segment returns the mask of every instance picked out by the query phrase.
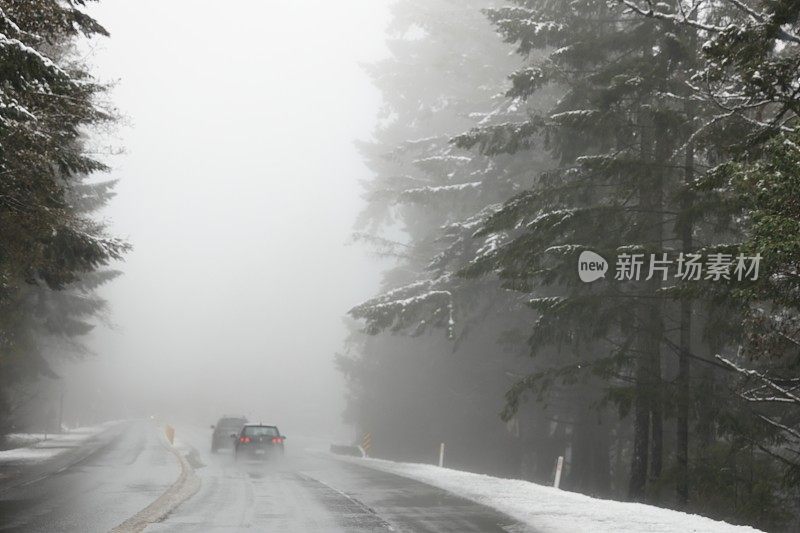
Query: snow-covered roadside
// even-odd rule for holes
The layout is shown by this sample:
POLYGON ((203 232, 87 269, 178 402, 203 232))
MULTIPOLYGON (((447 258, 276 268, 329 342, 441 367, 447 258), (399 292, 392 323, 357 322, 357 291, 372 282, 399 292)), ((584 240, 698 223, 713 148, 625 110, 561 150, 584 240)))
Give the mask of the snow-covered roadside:
POLYGON ((761 531, 747 526, 736 526, 703 517, 643 504, 598 499, 525 481, 505 479, 422 464, 399 463, 374 459, 359 459, 335 456, 339 460, 346 461, 417 480, 495 509, 540 531, 551 533, 576 533, 580 532, 605 533, 757 533, 761 531))
POLYGON ((77 428, 58 434, 35 434, 23 433, 11 434, 6 437, 7 441, 19 446, 14 448, 0 451, 0 463, 21 463, 36 462, 52 458, 71 449, 81 446, 84 442, 110 428, 119 422, 109 422, 96 426, 77 428))

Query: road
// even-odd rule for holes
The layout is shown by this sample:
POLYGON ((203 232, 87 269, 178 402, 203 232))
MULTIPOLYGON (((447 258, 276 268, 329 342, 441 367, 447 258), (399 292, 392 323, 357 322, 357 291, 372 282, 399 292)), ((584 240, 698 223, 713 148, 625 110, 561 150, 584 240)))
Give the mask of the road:
POLYGON ((69 451, 55 461, 28 469, 0 487, 0 531, 39 532, 106 532, 156 499, 174 482, 179 473, 175 456, 166 449, 156 427, 152 423, 143 421, 124 424, 87 444, 88 450, 69 451))
MULTIPOLYGON (((526 532, 531 530, 490 509, 422 483, 335 459, 324 453, 306 451, 302 442, 287 439, 287 457, 282 461, 263 464, 237 463, 229 453, 211 454, 209 448, 210 430, 178 427, 178 440, 189 452, 188 457, 202 483, 199 491, 169 514, 164 521, 149 525, 145 532, 213 532, 217 531, 340 532, 352 533, 393 531, 408 532, 526 532)), ((89 457, 53 475, 39 477, 22 486, 0 492, 0 531, 97 532, 108 531, 135 514, 166 491, 179 475, 177 459, 164 445, 156 427, 146 422, 127 424, 89 457)))

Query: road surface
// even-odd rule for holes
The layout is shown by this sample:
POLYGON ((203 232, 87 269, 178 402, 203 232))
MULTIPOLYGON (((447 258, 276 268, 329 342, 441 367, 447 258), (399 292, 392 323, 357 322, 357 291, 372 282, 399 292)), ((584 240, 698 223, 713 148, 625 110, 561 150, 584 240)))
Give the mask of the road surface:
POLYGON ((27 468, 0 484, 0 531, 39 532, 107 532, 157 498, 174 482, 180 471, 174 455, 164 445, 160 434, 154 424, 144 421, 123 424, 85 445, 89 449, 71 450, 55 460, 39 466, 27 468))
MULTIPOLYGON (((205 532, 264 531, 287 532, 344 532, 349 533, 395 531, 402 532, 531 532, 510 518, 490 509, 422 483, 335 459, 323 453, 305 451, 301 443, 288 439, 286 459, 278 463, 236 463, 230 453, 210 454, 210 430, 178 427, 178 440, 189 452, 188 458, 201 482, 200 491, 175 509, 161 522, 148 525, 145 532, 205 532)), ((40 474, 20 486, 0 491, 0 531, 63 532, 105 532, 122 523, 167 491, 181 471, 176 458, 164 445, 158 428, 146 421, 124 425, 90 456, 49 476, 40 474)))

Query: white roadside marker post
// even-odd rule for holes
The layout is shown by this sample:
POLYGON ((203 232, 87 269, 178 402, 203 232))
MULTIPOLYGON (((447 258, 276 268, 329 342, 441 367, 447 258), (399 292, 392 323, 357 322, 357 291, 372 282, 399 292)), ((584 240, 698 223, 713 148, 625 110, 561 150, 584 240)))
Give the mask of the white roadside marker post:
POLYGON ((440 446, 439 455, 439 460, 438 465, 439 467, 443 467, 444 458, 445 444, 441 442, 440 446))
POLYGON ((563 456, 559 456, 557 462, 554 482, 553 486, 558 489, 560 485, 561 478, 564 458, 563 456))

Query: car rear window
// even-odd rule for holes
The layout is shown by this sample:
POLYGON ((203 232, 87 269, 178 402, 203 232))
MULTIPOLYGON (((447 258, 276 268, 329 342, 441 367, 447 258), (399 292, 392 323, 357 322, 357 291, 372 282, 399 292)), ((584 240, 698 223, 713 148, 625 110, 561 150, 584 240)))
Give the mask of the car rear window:
POLYGON ((244 435, 251 437, 260 437, 264 436, 269 437, 275 437, 280 435, 276 427, 266 426, 246 426, 244 429, 244 435))
POLYGON ((217 425, 220 427, 229 428, 233 428, 238 429, 246 424, 246 419, 228 418, 226 419, 221 419, 217 425))

